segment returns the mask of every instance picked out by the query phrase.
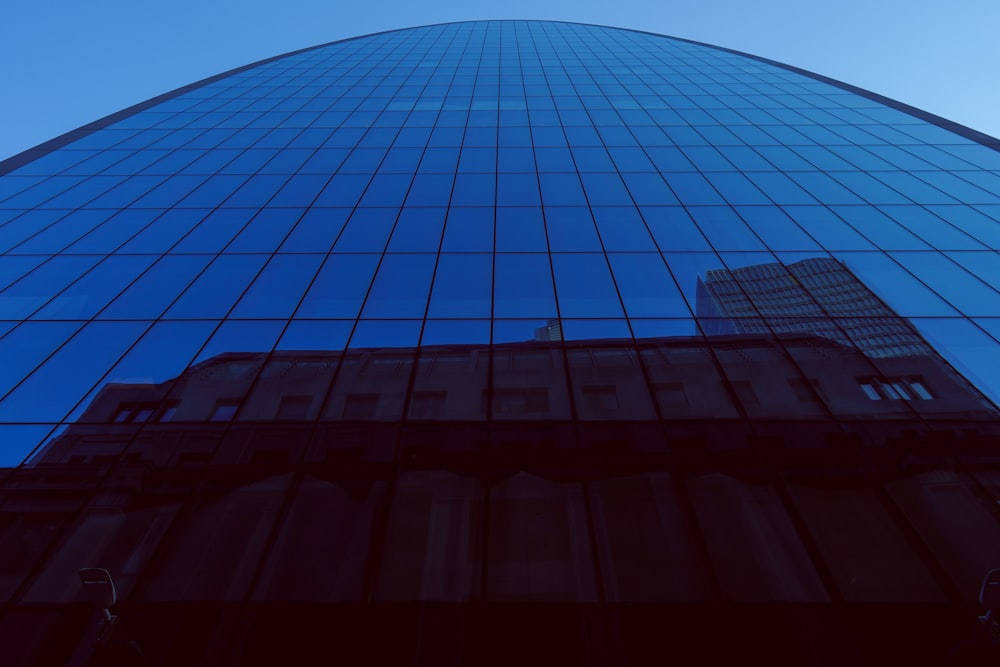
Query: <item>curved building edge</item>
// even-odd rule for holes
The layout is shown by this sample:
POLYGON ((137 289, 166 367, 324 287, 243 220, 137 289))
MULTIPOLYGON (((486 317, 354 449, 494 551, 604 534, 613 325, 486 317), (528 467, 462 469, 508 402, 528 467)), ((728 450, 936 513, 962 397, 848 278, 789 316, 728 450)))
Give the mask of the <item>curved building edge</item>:
POLYGON ((222 79, 265 64, 310 51, 334 45, 391 33, 439 26, 499 22, 556 23, 625 31, 683 42, 732 54, 784 69, 861 96, 907 114, 1000 152, 1000 139, 902 102, 830 77, 765 57, 700 41, 631 28, 568 21, 523 19, 483 19, 467 21, 454 21, 391 29, 335 40, 269 57, 219 73, 164 93, 103 117, 0 161, 0 177, 26 164, 87 135, 175 97, 222 79))

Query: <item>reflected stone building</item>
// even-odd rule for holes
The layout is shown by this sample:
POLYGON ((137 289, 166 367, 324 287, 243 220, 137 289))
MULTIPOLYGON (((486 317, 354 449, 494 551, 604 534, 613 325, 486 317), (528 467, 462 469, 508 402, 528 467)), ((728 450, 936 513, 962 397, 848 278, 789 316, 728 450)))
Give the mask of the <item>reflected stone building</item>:
POLYGON ((327 44, 247 66, 151 100, 0 163, 0 551, 0 645, 7 664, 241 665, 310 663, 448 665, 645 665, 761 661, 792 665, 935 663, 984 651, 976 599, 985 573, 1000 564, 1000 264, 1000 158, 996 140, 850 86, 725 49, 627 30, 561 23, 493 21, 427 26, 327 44), (104 598, 110 576, 118 600, 104 598))

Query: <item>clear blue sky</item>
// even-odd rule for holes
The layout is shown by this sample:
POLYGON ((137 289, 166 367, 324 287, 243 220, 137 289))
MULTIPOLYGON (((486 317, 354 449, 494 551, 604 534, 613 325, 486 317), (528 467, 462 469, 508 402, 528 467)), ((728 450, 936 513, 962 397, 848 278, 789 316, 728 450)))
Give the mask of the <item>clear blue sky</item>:
POLYGON ((308 46, 376 31, 448 21, 500 18, 555 19, 634 28, 707 42, 782 61, 875 91, 1000 137, 1000 54, 995 27, 1000 24, 999 0, 844 0, 823 3, 798 0, 602 0, 504 0, 494 3, 448 0, 176 0, 167 3, 148 0, 3 0, 0 17, 0 160, 125 107, 202 78, 267 57, 308 46))

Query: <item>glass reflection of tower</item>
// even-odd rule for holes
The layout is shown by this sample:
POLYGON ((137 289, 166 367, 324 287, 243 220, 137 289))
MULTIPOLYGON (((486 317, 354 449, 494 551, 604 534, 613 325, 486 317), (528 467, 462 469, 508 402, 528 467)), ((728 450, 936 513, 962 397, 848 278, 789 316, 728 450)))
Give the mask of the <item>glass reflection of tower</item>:
POLYGON ((647 664, 648 656, 730 661, 758 654, 788 664, 937 657, 965 635, 981 577, 1000 551, 995 462, 998 342, 1000 217, 995 140, 842 85, 725 50, 631 31, 558 23, 483 21, 376 34, 283 56, 177 91, 3 163, 0 184, 0 434, 8 464, 0 488, 0 645, 14 663, 80 662, 89 618, 75 573, 80 567, 107 567, 120 591, 116 645, 102 648, 94 660, 132 644, 170 664, 294 662, 328 655, 348 664, 647 664))
POLYGON ((728 333, 812 333, 858 349, 869 357, 884 357, 932 354, 932 350, 907 321, 898 315, 873 293, 843 264, 831 258, 805 259, 787 266, 776 263, 748 266, 733 270, 715 269, 698 279, 697 316, 707 336, 728 333))

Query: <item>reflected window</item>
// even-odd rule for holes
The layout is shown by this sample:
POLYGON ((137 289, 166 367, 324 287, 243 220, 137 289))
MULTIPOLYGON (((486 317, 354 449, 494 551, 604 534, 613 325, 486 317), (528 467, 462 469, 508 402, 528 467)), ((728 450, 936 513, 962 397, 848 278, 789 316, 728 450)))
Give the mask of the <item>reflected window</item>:
POLYGON ((179 405, 179 401, 170 401, 161 407, 156 420, 159 422, 168 422, 172 421, 177 411, 179 405))
POLYGON ((870 400, 933 400, 934 396, 931 392, 922 376, 909 376, 905 377, 879 378, 872 377, 858 378, 859 387, 870 400))
POLYGON ((859 385, 864 394, 871 400, 881 400, 882 396, 878 391, 875 384, 864 381, 860 381, 859 385))
POLYGON ((907 379, 908 386, 914 395, 915 398, 923 400, 931 400, 934 398, 928 389, 923 379, 919 377, 907 379))
POLYGON ((212 412, 208 421, 218 422, 231 421, 235 415, 239 404, 239 399, 230 399, 220 399, 216 401, 212 412))
POLYGON ((115 423, 142 423, 147 421, 153 414, 156 408, 157 403, 126 403, 120 404, 112 420, 115 423))

